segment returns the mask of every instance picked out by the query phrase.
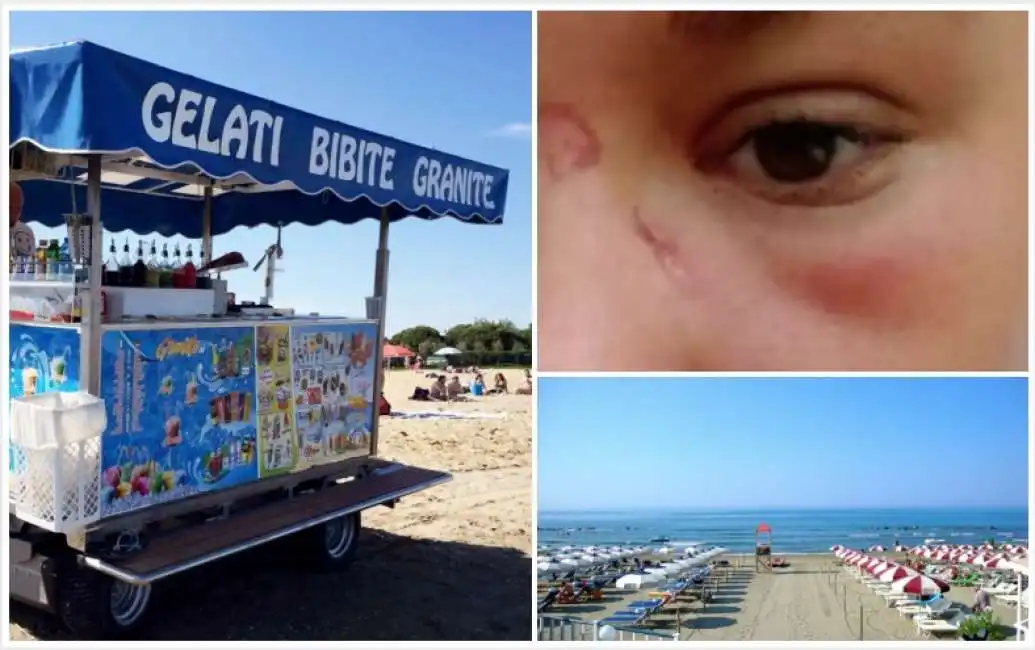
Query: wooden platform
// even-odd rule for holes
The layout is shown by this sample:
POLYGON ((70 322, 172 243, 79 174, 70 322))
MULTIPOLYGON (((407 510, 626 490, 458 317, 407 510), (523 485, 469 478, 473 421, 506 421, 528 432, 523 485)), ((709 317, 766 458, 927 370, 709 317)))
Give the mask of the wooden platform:
POLYGON ((276 502, 228 518, 169 532, 150 539, 144 549, 131 557, 115 560, 85 559, 86 565, 134 583, 151 582, 287 535, 333 518, 386 503, 451 479, 448 473, 404 465, 394 465, 366 477, 276 502))

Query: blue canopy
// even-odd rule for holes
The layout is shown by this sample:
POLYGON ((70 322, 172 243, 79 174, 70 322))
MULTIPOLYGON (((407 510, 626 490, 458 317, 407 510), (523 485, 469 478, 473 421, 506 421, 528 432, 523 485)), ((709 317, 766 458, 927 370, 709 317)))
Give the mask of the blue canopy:
POLYGON ((10 134, 13 147, 25 141, 50 153, 69 155, 58 180, 28 180, 20 183, 26 197, 23 219, 53 226, 63 224, 62 214, 86 208, 84 154, 104 155, 102 218, 106 229, 201 237, 202 187, 213 185, 212 235, 224 233, 235 227, 298 223, 313 225, 326 221, 352 224, 364 218, 378 218, 385 207, 392 221, 411 216, 427 219, 449 216, 474 224, 502 223, 508 183, 508 171, 318 117, 158 66, 86 41, 21 51, 10 55, 10 134))

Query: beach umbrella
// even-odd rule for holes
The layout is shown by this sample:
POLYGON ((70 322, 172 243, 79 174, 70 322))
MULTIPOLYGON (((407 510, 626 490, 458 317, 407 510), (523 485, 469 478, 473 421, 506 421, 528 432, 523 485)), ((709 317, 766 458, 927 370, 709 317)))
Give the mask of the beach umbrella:
POLYGON ((941 580, 922 574, 915 575, 903 578, 893 583, 891 589, 895 593, 903 593, 919 595, 930 595, 948 592, 951 588, 949 584, 941 580))
POLYGON ((558 573, 566 570, 567 567, 557 562, 549 561, 544 561, 537 564, 538 573, 558 573))
POLYGON ((830 548, 830 552, 836 553, 844 548, 842 545, 836 544, 830 548))
POLYGON ((451 356, 460 355, 464 353, 462 351, 454 347, 444 347, 434 352, 433 356, 451 356))
POLYGON ((895 565, 887 568, 879 574, 878 578, 881 583, 892 583, 898 580, 919 574, 916 571, 907 567, 899 565, 895 565))
POLYGON ((871 572, 873 575, 878 576, 884 572, 889 568, 894 566, 895 562, 885 559, 873 567, 872 566, 871 572))
POLYGON ((883 552, 886 550, 884 546, 879 545, 876 545, 869 547, 868 551, 873 552, 883 552))

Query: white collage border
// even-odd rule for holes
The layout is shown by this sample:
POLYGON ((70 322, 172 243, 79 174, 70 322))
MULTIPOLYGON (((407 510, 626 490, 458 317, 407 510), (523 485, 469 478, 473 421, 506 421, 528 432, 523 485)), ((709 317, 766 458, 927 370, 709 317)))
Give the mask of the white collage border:
MULTIPOLYGON (((1029 80, 1029 188, 1034 186, 1032 111, 1035 101, 1032 80, 1035 75, 1035 58, 1031 48, 1035 14, 1031 3, 923 2, 736 2, 669 2, 605 0, 566 1, 540 0, 521 2, 502 0, 488 2, 417 0, 386 2, 309 1, 293 2, 253 0, 247 3, 218 0, 165 2, 137 0, 93 2, 36 0, 0 0, 0 46, 6 54, 10 47, 10 12, 19 10, 48 11, 144 10, 181 11, 282 9, 296 11, 337 9, 350 10, 509 10, 514 11, 555 10, 776 9, 875 10, 934 9, 1028 10, 1029 40, 1028 60, 1029 80)), ((451 648, 461 645, 484 647, 553 647, 564 648, 599 645, 591 642, 529 642, 358 642, 336 641, 306 642, 191 642, 198 647, 242 648, 272 648, 290 643, 295 648, 340 648, 343 643, 373 647, 451 648)), ((785 649, 810 646, 834 649, 864 646, 878 648, 909 648, 916 642, 777 642, 724 642, 682 641, 679 646, 730 648, 762 648, 785 649)), ((764 374, 768 377, 884 377, 888 376, 909 377, 955 376, 960 377, 1030 377, 1029 372, 999 373, 910 373, 832 372, 824 373, 778 372, 764 374)), ((0 307, 0 353, 0 404, 9 401, 8 371, 8 309, 0 307)), ((1031 251, 1035 250, 1031 199, 1029 190, 1029 371, 1035 364, 1032 328, 1035 312, 1030 294, 1035 277, 1031 251)), ((0 637, 5 647, 37 647, 40 642, 11 642, 10 637, 10 602, 6 597, 0 607, 0 621, 6 628, 0 637)), ((682 373, 541 373, 545 377, 605 377, 630 376, 677 377, 682 373)), ((537 545, 537 514, 538 490, 537 457, 532 453, 532 547, 537 545)), ((1032 490, 1033 458, 1032 431, 1035 426, 1031 405, 1035 402, 1035 389, 1029 379, 1029 496, 1032 490)), ((122 642, 46 642, 47 647, 90 648, 130 645, 122 642)), ((183 642, 140 641, 131 643, 134 650, 154 648, 182 649, 183 642)), ((7 94, 9 86, 9 58, 0 56, 0 93, 7 94)), ((0 482, 7 490, 8 444, 0 444, 0 482)), ((537 52, 533 47, 532 126, 536 133, 536 90, 537 52)), ((9 119, 0 117, 0 133, 4 142, 9 142, 9 119)), ((0 558, 7 561, 9 550, 7 536, 0 536, 0 558)), ((9 176, 9 160, 6 155, 0 163, 0 182, 9 176)), ((531 251, 536 255, 537 239, 536 221, 533 217, 531 251)), ((964 642, 931 642, 938 647, 967 647, 964 642)), ((7 271, 0 271, 0 290, 7 296, 7 271)), ((714 373, 714 377, 758 376, 758 373, 714 373)), ((535 572, 530 572, 530 601, 535 599, 535 572)), ((0 508, 5 521, 9 514, 8 499, 2 498, 0 508)), ((9 195, 0 192, 0 214, 5 212, 9 195)), ((0 253, 7 258, 9 241, 0 237, 0 253)), ((537 328, 533 326, 533 366, 537 356, 537 328)), ((0 431, 4 431, 8 414, 6 409, 0 410, 0 431)), ((533 408, 533 451, 537 427, 537 410, 533 408)), ((537 179, 534 173, 532 181, 533 206, 537 197, 537 179)), ((1006 648, 1031 647, 1023 642, 1007 642, 1006 648)), ((1035 529, 1035 519, 1029 506, 1029 531, 1035 529)), ((532 138, 533 160, 537 160, 537 139, 532 138)), ((533 320, 536 313, 536 294, 533 290, 532 306, 533 320)), ((536 613, 533 607, 531 632, 536 630, 536 613)), ((537 266, 533 264, 533 288, 537 282, 537 266)), ((7 576, 0 576, 0 584, 8 585, 7 576)))

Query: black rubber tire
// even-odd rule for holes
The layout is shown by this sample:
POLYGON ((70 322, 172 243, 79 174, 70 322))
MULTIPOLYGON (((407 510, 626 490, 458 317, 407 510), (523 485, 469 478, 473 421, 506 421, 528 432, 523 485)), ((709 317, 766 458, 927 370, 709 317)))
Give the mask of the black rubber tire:
POLYGON ((359 543, 360 534, 362 529, 360 512, 355 512, 335 520, 306 529, 298 533, 297 539, 301 546, 301 556, 312 569, 326 572, 343 570, 353 563, 355 558, 359 543), (340 521, 352 532, 345 548, 337 553, 332 553, 328 543, 328 528, 340 521))
POLYGON ((137 633, 144 628, 151 612, 153 589, 150 594, 143 613, 129 625, 121 625, 112 614, 111 607, 112 590, 116 581, 111 577, 80 565, 71 557, 58 568, 56 579, 57 594, 56 612, 62 622, 79 640, 120 640, 134 638, 137 633))

